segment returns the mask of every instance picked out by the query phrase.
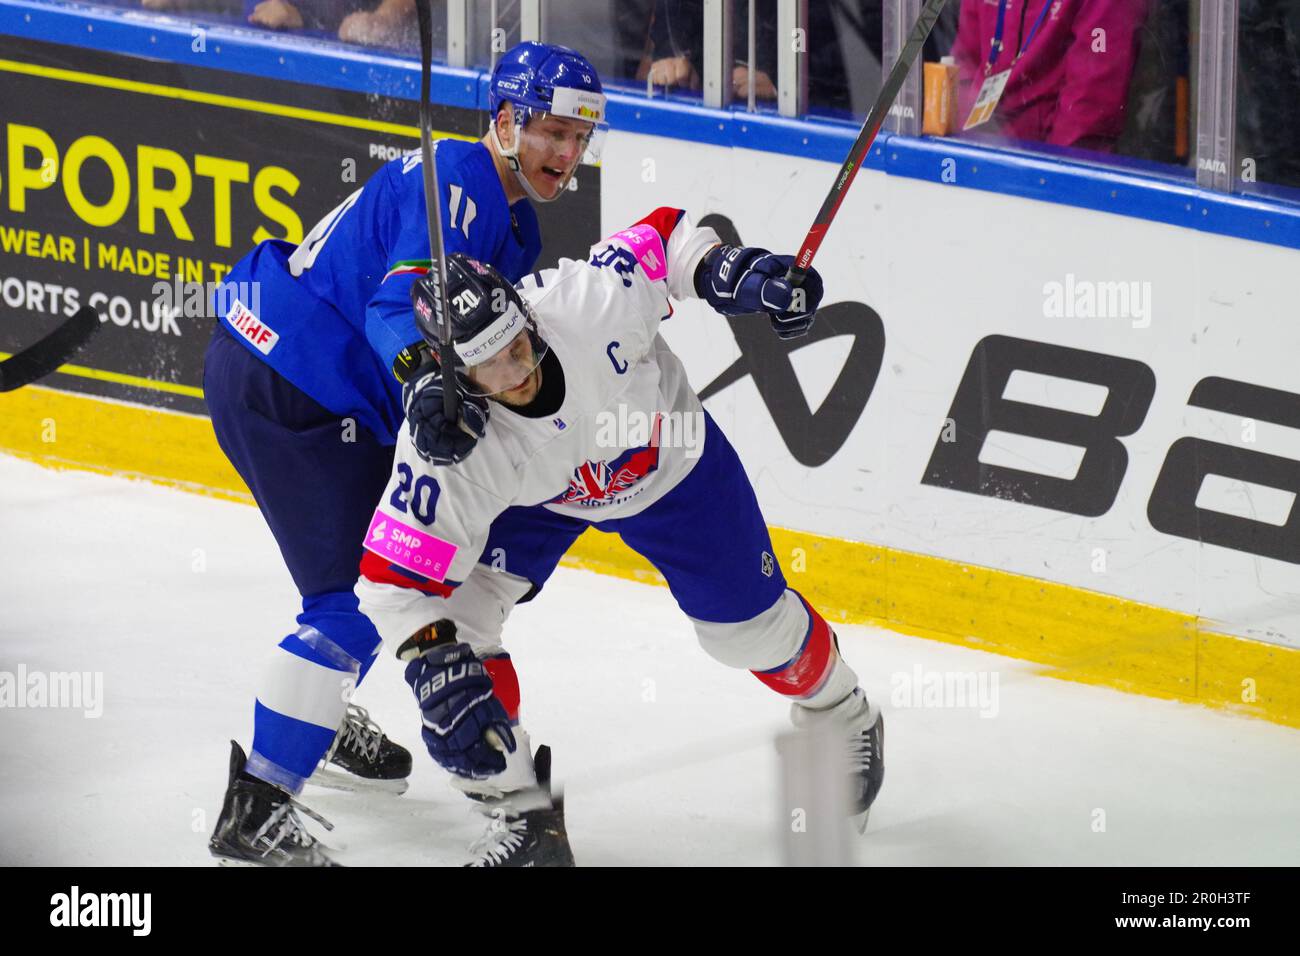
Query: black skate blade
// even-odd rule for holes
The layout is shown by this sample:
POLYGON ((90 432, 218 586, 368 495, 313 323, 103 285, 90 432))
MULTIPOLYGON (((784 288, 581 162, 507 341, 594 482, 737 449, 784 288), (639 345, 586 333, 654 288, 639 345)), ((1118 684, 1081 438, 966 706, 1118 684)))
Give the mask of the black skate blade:
POLYGON ((561 796, 543 788, 531 788, 523 791, 513 791, 506 795, 502 802, 513 812, 522 814, 535 811, 561 809, 561 796))
POLYGON ((870 812, 870 807, 868 809, 850 817, 850 821, 856 831, 860 836, 864 835, 867 829, 870 812))
POLYGON ((405 778, 389 779, 366 778, 341 770, 326 767, 317 769, 305 782, 320 788, 345 792, 367 792, 386 793, 396 796, 403 794, 409 787, 409 780, 405 778))
POLYGON ((503 813, 512 816, 543 810, 562 810, 562 802, 556 800, 553 794, 539 786, 526 789, 509 791, 495 795, 479 794, 468 791, 460 791, 471 800, 473 811, 486 816, 495 816, 503 813))
MULTIPOLYGON (((292 868, 290 867, 278 867, 272 866, 262 861, 239 857, 225 855, 210 851, 211 855, 219 867, 242 868, 261 868, 265 869, 276 868, 292 868)), ((345 865, 330 857, 326 857, 326 862, 319 868, 344 868, 345 865)), ((333 852, 337 852, 337 848, 328 848, 333 852)))

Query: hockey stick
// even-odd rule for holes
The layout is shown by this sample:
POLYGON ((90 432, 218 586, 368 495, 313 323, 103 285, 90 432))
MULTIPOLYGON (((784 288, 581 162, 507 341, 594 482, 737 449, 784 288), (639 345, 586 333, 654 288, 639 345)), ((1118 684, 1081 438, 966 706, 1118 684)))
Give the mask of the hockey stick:
POLYGON ((861 167, 896 97, 948 0, 927 0, 894 66, 884 84, 815 219, 786 277, 795 287, 801 285, 824 238, 857 173, 861 167))
MULTIPOLYGON (((443 375, 443 411, 447 422, 457 421, 459 396, 456 385, 455 361, 446 298, 446 265, 444 239, 441 229, 441 205, 432 144, 430 96, 432 61, 432 17, 429 0, 415 0, 421 48, 421 85, 419 117, 426 214, 430 241, 431 265, 429 274, 433 279, 437 293, 434 300, 435 318, 439 332, 439 360, 443 375)), ((506 748, 498 735, 489 728, 484 735, 488 743, 498 751, 505 752, 506 748)))
POLYGON ((27 385, 52 373, 71 358, 93 335, 101 324, 99 316, 90 306, 82 306, 71 318, 34 344, 0 362, 0 392, 8 392, 27 385))
POLYGON ((448 422, 456 421, 458 413, 458 395, 456 387, 455 364, 446 298, 446 269, 444 239, 441 229, 440 195, 433 152, 430 109, 430 95, 432 60, 432 19, 430 0, 416 0, 421 52, 421 85, 419 117, 426 214, 430 241, 431 267, 429 273, 436 288, 434 304, 436 326, 439 330, 439 359, 444 378, 443 395, 444 416, 448 422))

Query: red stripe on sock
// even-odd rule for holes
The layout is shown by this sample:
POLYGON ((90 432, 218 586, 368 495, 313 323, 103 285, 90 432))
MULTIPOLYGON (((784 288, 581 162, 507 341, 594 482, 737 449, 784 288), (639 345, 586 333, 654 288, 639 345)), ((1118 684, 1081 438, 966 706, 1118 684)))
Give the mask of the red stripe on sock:
POLYGON ((825 619, 800 596, 801 601, 810 618, 809 631, 799 654, 788 664, 779 670, 764 672, 753 672, 762 683, 784 696, 800 698, 809 696, 821 686, 829 672, 833 662, 834 650, 830 628, 825 619))
POLYGON ((508 655, 497 656, 483 660, 484 667, 492 680, 494 696, 500 701, 512 723, 517 722, 520 708, 521 692, 517 674, 508 655))

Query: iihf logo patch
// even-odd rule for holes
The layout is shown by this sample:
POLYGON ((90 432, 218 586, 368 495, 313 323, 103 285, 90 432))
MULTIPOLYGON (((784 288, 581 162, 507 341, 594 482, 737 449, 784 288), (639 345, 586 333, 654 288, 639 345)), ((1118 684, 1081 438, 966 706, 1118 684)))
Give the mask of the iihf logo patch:
POLYGON ((567 426, 565 422, 560 418, 556 418, 552 420, 554 425, 558 430, 564 430, 567 426))
POLYGON ((770 578, 773 574, 775 569, 773 556, 767 552, 762 552, 762 572, 764 576, 770 578))

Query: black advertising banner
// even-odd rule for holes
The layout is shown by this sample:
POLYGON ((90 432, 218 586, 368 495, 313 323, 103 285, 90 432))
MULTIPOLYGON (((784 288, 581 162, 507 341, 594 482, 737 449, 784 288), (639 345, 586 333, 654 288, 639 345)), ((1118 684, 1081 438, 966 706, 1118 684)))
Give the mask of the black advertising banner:
MULTIPOLYGON (((417 103, 0 36, 0 274, 0 353, 10 354, 35 341, 87 303, 100 313, 103 326, 67 372, 50 377, 44 385, 201 413, 202 359, 214 320, 206 293, 256 242, 273 237, 296 242, 390 158, 417 145, 417 103)), ((545 241, 541 263, 583 254, 599 236, 599 171, 582 167, 576 192, 538 210, 545 241)), ((486 113, 434 105, 434 134, 480 137, 486 129, 486 113)))

